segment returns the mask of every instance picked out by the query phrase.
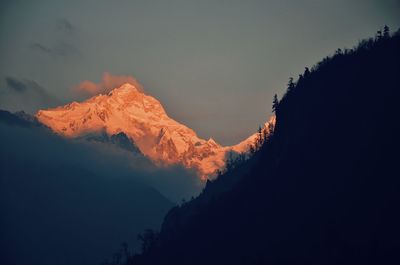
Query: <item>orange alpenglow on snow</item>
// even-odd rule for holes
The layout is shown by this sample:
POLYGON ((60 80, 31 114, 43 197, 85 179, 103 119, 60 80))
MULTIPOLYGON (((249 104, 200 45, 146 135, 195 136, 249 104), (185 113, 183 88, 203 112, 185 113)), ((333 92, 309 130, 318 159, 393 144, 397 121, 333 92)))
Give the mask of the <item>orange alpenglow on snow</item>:
POLYGON ((37 119, 57 133, 67 137, 78 137, 97 132, 106 132, 109 136, 123 132, 135 143, 143 154, 159 165, 165 165, 180 164, 187 168, 194 168, 203 180, 213 176, 217 170, 224 167, 226 153, 230 151, 241 152, 247 152, 256 137, 256 133, 237 145, 230 147, 223 147, 212 139, 206 140, 199 138, 193 130, 169 117, 160 102, 152 96, 145 94, 139 84, 126 83, 114 89, 107 94, 100 94, 80 103, 76 102, 48 110, 40 110, 36 115, 37 119))

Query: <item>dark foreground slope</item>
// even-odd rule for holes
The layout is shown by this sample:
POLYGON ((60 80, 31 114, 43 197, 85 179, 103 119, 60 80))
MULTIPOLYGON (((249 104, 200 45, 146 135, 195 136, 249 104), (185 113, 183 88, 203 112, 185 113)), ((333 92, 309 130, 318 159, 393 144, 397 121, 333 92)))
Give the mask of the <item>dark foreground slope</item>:
POLYGON ((386 36, 365 41, 353 50, 337 51, 335 55, 326 59, 299 77, 297 82, 289 85, 288 90, 276 108, 277 122, 274 135, 248 162, 221 176, 220 180, 210 183, 201 196, 194 200, 170 211, 165 220, 162 230, 156 239, 149 237, 145 243, 144 253, 130 258, 130 264, 209 264, 400 264, 400 176, 399 172, 400 100, 400 35, 390 37, 386 36), (229 175, 233 175, 237 181, 229 191, 217 192, 223 186, 229 175))

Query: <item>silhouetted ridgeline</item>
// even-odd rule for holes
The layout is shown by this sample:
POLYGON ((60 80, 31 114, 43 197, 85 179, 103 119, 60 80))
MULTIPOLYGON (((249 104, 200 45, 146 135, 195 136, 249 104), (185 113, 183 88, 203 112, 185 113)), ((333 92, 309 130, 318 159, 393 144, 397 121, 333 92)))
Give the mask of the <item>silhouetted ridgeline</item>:
POLYGON ((311 69, 307 69, 295 82, 291 79, 286 93, 280 101, 273 104, 277 120, 274 134, 251 159, 224 174, 214 182, 209 182, 200 197, 171 210, 165 218, 161 232, 157 235, 148 230, 142 237, 144 243, 143 254, 129 257, 128 264, 146 264, 400 264, 400 180, 399 175, 400 97, 400 37, 398 33, 390 38, 387 29, 374 38, 363 41, 353 50, 337 50, 335 55, 326 58, 311 69))

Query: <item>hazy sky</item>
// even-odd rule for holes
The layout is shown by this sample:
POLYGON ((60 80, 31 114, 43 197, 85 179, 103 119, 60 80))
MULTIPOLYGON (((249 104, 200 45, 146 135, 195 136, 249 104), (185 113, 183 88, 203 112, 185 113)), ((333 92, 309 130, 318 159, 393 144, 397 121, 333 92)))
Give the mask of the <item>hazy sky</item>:
POLYGON ((173 0, 113 1, 109 0, 79 1, 40 0, 36 1, 0 0, 0 108, 15 110, 24 109, 33 113, 37 108, 57 105, 77 98, 70 89, 84 80, 99 82, 104 72, 109 72, 115 75, 130 75, 136 77, 147 92, 160 100, 170 116, 196 130, 202 138, 212 137, 223 144, 234 144, 252 133, 270 116, 273 93, 282 95, 289 77, 296 77, 307 66, 311 66, 325 56, 333 53, 336 48, 351 47, 364 37, 373 36, 376 31, 385 24, 396 30, 400 27, 400 0, 321 0, 207 1, 173 0))

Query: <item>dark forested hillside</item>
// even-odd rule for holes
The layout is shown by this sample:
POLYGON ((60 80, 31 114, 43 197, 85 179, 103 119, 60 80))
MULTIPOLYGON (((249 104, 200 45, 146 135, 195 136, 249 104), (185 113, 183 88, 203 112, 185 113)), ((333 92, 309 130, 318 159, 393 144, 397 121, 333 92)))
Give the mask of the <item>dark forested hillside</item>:
POLYGON ((400 126, 399 119, 400 84, 400 34, 390 36, 387 29, 374 38, 363 41, 354 49, 339 50, 299 76, 296 82, 290 79, 287 92, 279 102, 275 102, 276 124, 274 133, 250 159, 223 174, 217 180, 208 183, 206 188, 199 197, 169 211, 160 234, 144 233, 143 254, 130 257, 128 263, 137 264, 400 264, 400 176, 398 167, 400 126))

